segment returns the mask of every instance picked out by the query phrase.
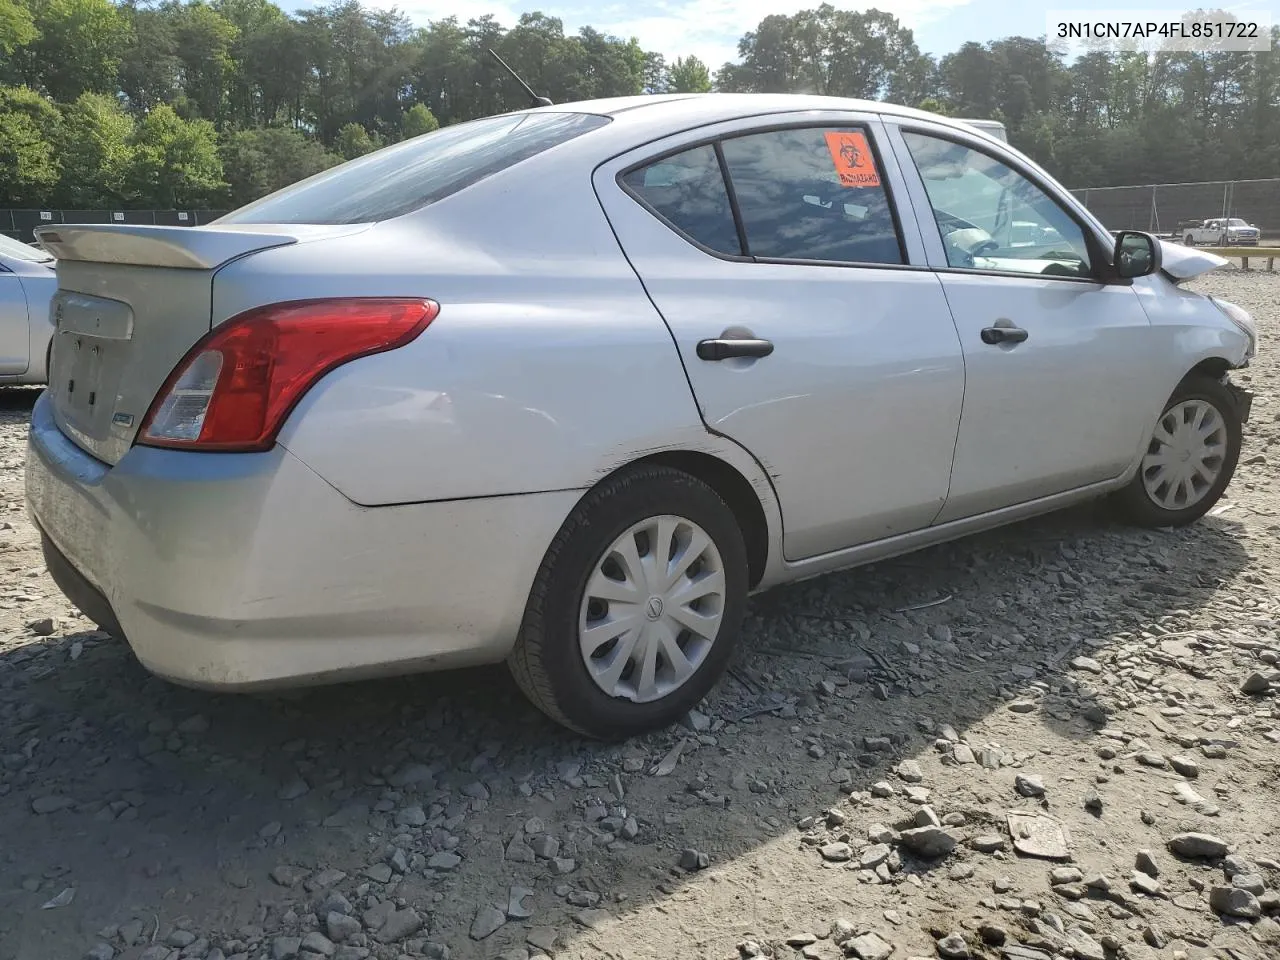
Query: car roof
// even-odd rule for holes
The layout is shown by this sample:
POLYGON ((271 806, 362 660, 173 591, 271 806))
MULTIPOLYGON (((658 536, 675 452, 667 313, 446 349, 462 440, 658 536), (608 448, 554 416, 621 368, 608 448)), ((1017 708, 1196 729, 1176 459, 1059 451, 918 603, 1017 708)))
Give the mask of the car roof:
POLYGON ((759 94, 707 93, 703 94, 653 94, 579 101, 534 108, 524 112, 579 112, 608 116, 624 126, 637 125, 649 126, 655 122, 670 124, 673 130, 778 113, 818 110, 873 113, 934 122, 993 140, 985 131, 966 122, 896 104, 852 98, 805 94, 759 94))

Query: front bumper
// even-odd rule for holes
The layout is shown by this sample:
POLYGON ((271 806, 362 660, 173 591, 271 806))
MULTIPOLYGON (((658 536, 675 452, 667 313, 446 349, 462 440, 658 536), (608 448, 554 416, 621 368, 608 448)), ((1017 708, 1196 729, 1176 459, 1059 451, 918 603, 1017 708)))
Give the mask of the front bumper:
POLYGON ((1226 385, 1236 400, 1237 413, 1242 424, 1248 422, 1254 397, 1253 393, 1229 381, 1226 385))
POLYGON ((499 661, 507 655, 517 630, 531 585, 547 546, 579 495, 572 492, 374 508, 355 506, 282 447, 258 454, 205 454, 135 447, 113 468, 94 459, 60 433, 46 393, 33 408, 26 477, 29 512, 43 535, 51 574, 70 600, 104 628, 123 635, 147 669, 180 683, 211 688, 251 688, 334 681, 499 661))

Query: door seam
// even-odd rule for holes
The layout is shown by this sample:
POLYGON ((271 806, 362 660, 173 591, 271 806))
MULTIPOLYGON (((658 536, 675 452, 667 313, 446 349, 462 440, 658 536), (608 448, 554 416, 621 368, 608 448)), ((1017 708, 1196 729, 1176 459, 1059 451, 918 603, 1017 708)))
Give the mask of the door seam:
POLYGON ((951 462, 948 474, 948 486, 943 500, 934 516, 924 529, 935 526, 948 505, 951 494, 951 489, 954 478, 954 472, 964 417, 968 383, 967 358, 962 337, 942 277, 935 271, 931 271, 937 281, 949 314, 959 347, 962 366, 962 390, 960 411, 957 421, 951 462))
POLYGON ((595 179, 598 168, 592 172, 591 186, 604 219, 624 259, 636 277, 646 298, 668 332, 676 358, 679 363, 700 420, 708 433, 731 443, 746 454, 758 467, 768 483, 778 508, 779 524, 779 554, 785 558, 785 517, 780 496, 775 483, 775 478, 758 456, 749 448, 735 438, 716 429, 709 424, 702 404, 693 385, 686 360, 680 350, 678 340, 640 273, 635 266, 616 232, 599 192, 595 179))

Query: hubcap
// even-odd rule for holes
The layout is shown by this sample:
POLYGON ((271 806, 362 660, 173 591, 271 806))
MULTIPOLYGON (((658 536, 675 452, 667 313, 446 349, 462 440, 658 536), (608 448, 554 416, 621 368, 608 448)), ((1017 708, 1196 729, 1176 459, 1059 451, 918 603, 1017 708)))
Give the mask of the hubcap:
POLYGON ((678 516, 662 515, 641 521, 619 536, 600 558, 587 581, 580 610, 579 633, 581 656, 593 680, 606 695, 642 703, 656 701, 672 693, 690 679, 711 652, 723 618, 725 582, 722 558, 713 541, 699 525, 678 516))
POLYGON ((1225 422, 1217 409, 1204 400, 1188 400, 1174 406, 1165 413, 1156 427, 1147 453, 1142 462, 1142 476, 1145 489, 1152 501, 1166 510, 1177 511, 1193 506, 1205 496, 1220 476, 1225 462, 1228 440, 1225 422))

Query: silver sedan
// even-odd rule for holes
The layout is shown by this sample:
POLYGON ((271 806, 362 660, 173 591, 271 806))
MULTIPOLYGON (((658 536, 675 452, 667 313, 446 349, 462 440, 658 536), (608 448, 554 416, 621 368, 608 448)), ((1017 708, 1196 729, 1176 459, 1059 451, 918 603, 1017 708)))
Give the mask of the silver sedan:
POLYGON ((127 640, 147 668, 181 683, 232 690, 507 661, 523 690, 551 717, 589 735, 617 737, 671 722, 700 700, 727 667, 751 591, 883 558, 1104 495, 1128 521, 1164 527, 1193 522, 1222 496, 1235 468, 1251 398, 1228 379, 1257 349, 1252 319, 1240 308, 1187 291, 1182 282, 1225 261, 1128 230, 1116 237, 1028 157, 969 125, 891 105, 809 96, 671 95, 545 107, 448 127, 334 168, 201 227, 52 226, 39 235, 59 259, 52 383, 33 409, 26 490, 53 577, 82 611, 127 640))
POLYGON ((50 301, 57 287, 53 256, 44 250, 0 234, 0 385, 29 384, 45 384, 47 377, 47 364, 53 329, 50 319, 50 301))

